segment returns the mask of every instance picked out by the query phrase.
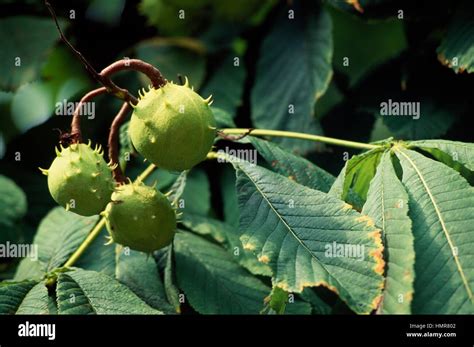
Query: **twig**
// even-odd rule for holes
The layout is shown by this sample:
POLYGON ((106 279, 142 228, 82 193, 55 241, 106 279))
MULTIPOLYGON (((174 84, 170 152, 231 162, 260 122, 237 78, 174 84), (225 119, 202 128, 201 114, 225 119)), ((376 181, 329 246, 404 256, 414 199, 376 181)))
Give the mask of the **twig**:
POLYGON ((108 77, 120 71, 127 70, 132 70, 140 72, 146 75, 150 80, 154 88, 159 88, 165 85, 167 81, 163 76, 159 70, 152 65, 141 60, 135 59, 123 59, 113 63, 101 71, 100 75, 104 77, 108 77))
POLYGON ((109 158, 115 167, 113 171, 113 177, 117 183, 122 184, 126 182, 126 178, 123 173, 121 169, 118 156, 119 156, 119 149, 118 142, 120 130, 120 126, 122 125, 125 120, 128 113, 131 107, 129 103, 124 102, 121 108, 115 117, 111 125, 108 141, 108 152, 109 158))
POLYGON ((81 98, 74 111, 72 120, 71 125, 71 135, 75 135, 76 142, 82 142, 82 135, 80 126, 81 116, 80 111, 84 103, 88 102, 97 96, 107 93, 107 89, 104 87, 100 87, 89 92, 81 98))
POLYGON ((60 26, 55 12, 48 0, 45 0, 45 4, 47 7, 55 23, 57 29, 59 33, 61 39, 73 52, 80 60, 84 65, 86 69, 95 80, 100 84, 106 88, 108 93, 113 95, 123 100, 128 102, 137 103, 137 99, 126 89, 121 88, 116 85, 109 77, 99 74, 83 55, 77 50, 74 47, 67 39, 64 34, 60 26))
POLYGON ((87 70, 93 77, 98 82, 102 84, 101 77, 94 68, 85 58, 79 51, 74 48, 74 47, 68 40, 65 36, 61 28, 57 19, 57 16, 52 6, 48 0, 45 0, 45 4, 47 7, 55 23, 57 29, 59 33, 61 39, 73 52, 81 61, 85 66, 87 70))
POLYGON ((229 139, 229 135, 242 135, 278 137, 307 140, 339 146, 343 146, 353 148, 369 150, 379 148, 383 148, 383 146, 379 144, 364 143, 334 138, 318 135, 296 132, 267 129, 259 129, 237 128, 231 128, 227 129, 221 129, 219 132, 219 136, 229 139))
POLYGON ((105 68, 99 73, 95 69, 89 62, 68 40, 65 36, 59 24, 56 13, 48 0, 44 1, 55 23, 61 39, 72 51, 84 65, 86 69, 90 74, 102 87, 94 90, 86 94, 80 101, 74 112, 71 124, 71 133, 67 135, 74 142, 82 142, 82 136, 80 126, 81 121, 80 112, 82 105, 99 95, 107 93, 125 101, 112 123, 110 130, 108 141, 108 146, 109 158, 115 167, 113 172, 114 178, 119 184, 125 182, 125 178, 119 165, 118 154, 118 142, 120 125, 124 122, 126 116, 130 109, 130 105, 138 103, 138 99, 126 89, 118 87, 111 79, 111 76, 119 71, 130 70, 134 70, 145 74, 150 80, 154 88, 159 88, 165 85, 167 81, 163 76, 159 70, 152 65, 137 59, 123 59, 115 62, 105 68))
POLYGON ((217 131, 217 135, 223 139, 231 141, 236 141, 240 140, 245 137, 251 134, 251 133, 254 129, 252 128, 250 128, 240 135, 233 135, 227 134, 223 131, 219 130, 217 131))

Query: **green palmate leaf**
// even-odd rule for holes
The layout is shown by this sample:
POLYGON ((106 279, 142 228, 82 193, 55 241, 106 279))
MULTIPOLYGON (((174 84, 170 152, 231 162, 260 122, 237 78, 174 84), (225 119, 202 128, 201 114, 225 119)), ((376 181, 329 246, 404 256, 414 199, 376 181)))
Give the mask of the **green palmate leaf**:
MULTIPOLYGON (((155 169, 143 182, 148 185, 152 185, 156 183, 156 188, 159 190, 164 190, 170 188, 180 175, 180 174, 166 170, 162 169, 155 169)), ((137 167, 136 177, 149 165, 147 164, 143 166, 138 168, 137 167)))
MULTIPOLYGON (((41 80, 36 80, 23 85, 18 88, 11 102, 11 118, 17 130, 23 132, 40 124, 50 118, 53 114, 65 116, 69 114, 64 103, 75 96, 81 91, 86 89, 89 83, 82 66, 75 58, 73 54, 64 47, 55 47, 49 54, 46 62, 41 71, 41 80), (32 103, 36 107, 29 107, 32 103)), ((87 119, 91 118, 95 115, 88 115, 87 119)))
POLYGON ((272 275, 272 271, 270 267, 266 264, 259 262, 255 256, 252 251, 243 248, 240 239, 240 234, 238 228, 233 228, 231 233, 227 235, 229 251, 235 258, 238 263, 254 275, 258 275, 270 277, 272 275))
POLYGON ((13 279, 16 281, 33 280, 39 281, 42 280, 45 274, 43 264, 38 261, 29 257, 23 259, 19 264, 17 268, 13 279))
MULTIPOLYGON (((139 43, 135 48, 137 57, 155 66, 159 66, 162 73, 169 81, 180 84, 179 75, 188 77, 191 85, 198 90, 205 76, 205 63, 204 48, 202 43, 191 38, 172 39, 160 38, 146 41, 139 43)), ((140 76, 144 79, 147 77, 140 76)))
POLYGON ((252 251, 244 249, 240 240, 241 235, 239 229, 233 226, 228 226, 225 228, 226 232, 227 246, 229 251, 234 257, 236 261, 254 275, 270 276, 272 275, 272 271, 270 267, 266 264, 259 262, 255 256, 252 251))
POLYGON ((48 296, 48 290, 44 282, 40 282, 33 287, 23 299, 21 303, 16 312, 16 314, 50 314, 50 299, 48 296))
POLYGON ((48 292, 44 283, 40 283, 33 281, 24 281, 22 282, 4 283, 0 285, 0 314, 49 314, 49 305, 48 292))
POLYGON ((288 292, 278 287, 275 287, 270 294, 266 299, 267 303, 267 306, 270 311, 270 313, 282 314, 286 311, 285 310, 288 300, 288 292))
POLYGON ((342 201, 322 192, 302 186, 263 168, 243 162, 236 165, 237 175, 237 192, 239 196, 241 238, 244 248, 253 250, 260 261, 269 265, 273 272, 273 285, 290 292, 301 293, 305 287, 324 286, 337 293, 356 312, 367 313, 376 307, 381 297, 384 263, 382 256, 383 247, 381 242, 380 231, 374 227, 373 220, 356 212, 342 201))
POLYGON ((403 172, 403 177, 402 181, 409 195, 409 214, 413 224, 413 228, 415 252, 415 294, 412 306, 412 312, 417 314, 474 313, 473 296, 474 270, 472 263, 474 252, 474 188, 456 171, 441 163, 431 160, 416 152, 399 147, 395 147, 395 152, 400 161, 403 172))
POLYGON ((239 222, 238 200, 235 188, 236 180, 234 171, 229 165, 223 168, 223 173, 221 177, 222 195, 224 215, 224 219, 226 223, 238 228, 239 222))
POLYGON ((95 312, 85 293, 81 290, 77 283, 70 277, 65 275, 60 275, 58 279, 57 287, 56 291, 58 306, 58 314, 78 314, 82 315, 95 314, 95 312))
POLYGON ((454 16, 446 34, 437 50, 439 61, 453 69, 456 73, 466 71, 470 73, 474 72, 474 4, 470 1, 463 1, 454 16))
POLYGON ((171 194, 167 197, 173 205, 177 205, 179 201, 179 200, 183 194, 186 186, 187 181, 188 171, 183 171, 176 179, 174 183, 172 185, 170 189, 171 194))
POLYGON ((101 22, 111 26, 115 26, 119 24, 125 5, 126 0, 120 0, 111 2, 104 0, 92 0, 87 10, 86 15, 89 18, 95 21, 101 22))
POLYGON ((334 176, 305 159, 289 152, 283 149, 274 143, 254 137, 249 137, 249 139, 252 144, 271 166, 274 171, 289 178, 295 182, 313 189, 319 190, 325 192, 329 191, 335 180, 334 176))
POLYGON ((264 297, 268 294, 268 288, 236 263, 226 250, 202 238, 186 232, 181 232, 176 235, 174 243, 175 247, 176 269, 178 284, 184 292, 190 303, 199 313, 208 314, 256 314, 262 309, 264 297))
POLYGON ((181 196, 180 202, 184 202, 184 208, 178 204, 178 208, 183 210, 184 213, 190 213, 198 215, 207 215, 211 207, 210 186, 208 178, 206 174, 203 170, 193 169, 187 176, 185 188, 181 196))
POLYGON ((243 59, 235 54, 229 54, 222 62, 203 89, 201 93, 204 97, 206 97, 211 94, 213 95, 213 106, 221 109, 227 112, 233 118, 235 117, 237 109, 242 103, 243 88, 246 75, 246 70, 243 59))
POLYGON ((0 175, 0 245, 6 241, 15 242, 21 238, 21 231, 18 224, 22 217, 26 214, 27 208, 27 202, 25 194, 21 188, 17 186, 15 182, 5 176, 0 175))
MULTIPOLYGON (((223 243, 238 263, 254 274, 267 276, 271 276, 271 269, 265 264, 259 262, 251 251, 243 249, 240 240, 240 234, 237 227, 209 217, 205 217, 194 215, 188 213, 183 215, 182 224, 194 232, 203 235, 209 235, 219 243, 223 243)), ((232 187, 235 193, 235 186, 232 187)), ((237 203, 235 207, 237 210, 237 203)))
POLYGON ((312 310, 311 304, 300 300, 295 300, 294 295, 289 293, 278 287, 274 287, 269 296, 265 300, 266 304, 264 308, 261 313, 272 314, 288 314, 307 315, 311 314, 312 310))
POLYGON ((117 264, 116 261, 115 244, 107 245, 106 244, 109 240, 108 238, 109 234, 105 227, 104 227, 100 233, 88 248, 84 252, 75 264, 75 266, 83 269, 96 271, 97 272, 101 272, 112 277, 114 276, 117 264))
POLYGON ((167 312, 172 312, 173 310, 171 306, 166 299, 165 289, 159 275, 157 266, 153 258, 144 253, 131 250, 126 250, 121 247, 117 247, 117 256, 116 279, 120 282, 125 285, 144 301, 152 307, 167 312))
POLYGON ((27 204, 26 197, 24 193, 21 188, 16 185, 14 181, 7 177, 0 174, 0 222, 7 224, 17 221, 25 215, 27 208, 27 204))
POLYGON ((307 315, 311 314, 312 310, 311 304, 307 302, 295 299, 295 295, 287 292, 278 287, 276 287, 271 290, 270 296, 269 294, 265 299, 265 305, 260 313, 270 315, 274 314, 299 315, 307 315))
POLYGON ((140 298, 152 307, 169 313, 173 311, 166 299, 162 281, 158 273, 158 269, 152 257, 145 254, 129 250, 115 244, 109 245, 105 245, 108 234, 105 227, 98 236, 82 255, 74 266, 84 269, 102 273, 116 279, 134 292, 140 298))
POLYGON ((287 302, 286 304, 284 314, 287 315, 310 315, 312 312, 312 307, 310 303, 300 300, 291 299, 295 301, 287 302))
POLYGON ((354 206, 357 210, 361 210, 365 200, 369 184, 375 173, 381 153, 382 153, 380 149, 374 149, 359 155, 356 155, 346 162, 343 168, 330 189, 328 194, 343 200, 354 206))
POLYGON ((414 268, 415 256, 413 235, 411 228, 411 221, 408 215, 408 196, 402 184, 398 179, 391 161, 390 153, 386 152, 382 157, 375 176, 371 182, 367 196, 367 200, 363 208, 362 213, 367 215, 374 219, 376 225, 382 229, 387 260, 386 282, 381 305, 381 312, 389 314, 411 314, 411 303, 413 296, 414 268))
POLYGON ((183 215, 182 224, 186 227, 195 232, 202 235, 209 235, 218 242, 221 243, 225 242, 227 239, 226 235, 232 231, 228 231, 232 227, 218 220, 207 217, 187 213, 183 215))
MULTIPOLYGON (((343 184, 342 199, 347 200, 350 189, 361 198, 365 202, 370 183, 375 174, 378 163, 383 152, 381 149, 375 149, 358 155, 354 155, 347 163, 345 170, 345 176, 343 184)), ((355 206, 359 208, 362 206, 355 206)))
POLYGON ((193 2, 187 2, 187 4, 180 3, 180 4, 164 0, 141 0, 138 8, 141 14, 147 17, 147 24, 155 26, 159 31, 162 36, 189 36, 202 27, 205 22, 203 22, 203 12, 195 6, 191 7, 187 6, 193 2), (178 18, 181 9, 185 10, 185 14, 182 18, 178 18))
POLYGON ((408 143, 410 147, 417 147, 426 150, 435 156, 437 154, 431 149, 438 149, 442 151, 451 156, 453 160, 462 164, 467 168, 472 171, 474 171, 474 143, 467 143, 445 140, 422 140, 418 141, 414 141, 408 143))
POLYGON ((152 307, 169 313, 173 311, 166 299, 165 293, 161 279, 158 273, 158 269, 152 257, 140 252, 133 251, 118 245, 106 245, 108 233, 104 227, 99 235, 83 254, 75 264, 75 266, 84 269, 102 273, 116 279, 134 292, 140 298, 152 307))
POLYGON ((74 270, 59 274, 56 292, 58 305, 58 314, 160 314, 161 312, 150 307, 137 296, 129 289, 110 277, 101 273, 79 269, 72 269, 74 270))
MULTIPOLYGON (((397 19, 385 21, 369 22, 358 18, 349 13, 331 9, 330 12, 333 23, 334 56, 333 61, 334 69, 347 75, 349 79, 349 83, 352 87, 372 69, 376 66, 383 63, 401 52, 406 48, 407 44, 404 31, 404 23, 397 19), (371 49, 359 49, 367 42, 371 43, 371 49)), ((391 13, 396 15, 396 10, 391 13)))
POLYGON ((224 128, 229 127, 231 128, 236 126, 233 119, 231 114, 224 110, 214 106, 211 108, 218 128, 224 128))
POLYGON ((378 110, 377 111, 376 117, 381 117, 384 123, 395 137, 400 138, 416 140, 418 139, 435 138, 445 134, 454 123, 456 115, 453 110, 429 100, 420 103, 420 111, 419 118, 413 118, 413 116, 391 116, 387 115, 381 116, 378 110))
POLYGON ((23 85, 18 89, 12 101, 11 108, 12 119, 16 127, 19 131, 23 132, 46 121, 54 113, 54 83, 50 81, 45 82, 39 81, 35 81, 31 83, 23 85), (32 108, 30 103, 32 103, 36 106, 32 108))
POLYGON ((55 97, 55 102, 63 102, 64 99, 68 99, 82 90, 86 89, 90 84, 87 74, 81 62, 76 57, 73 52, 70 51, 68 47, 64 45, 56 46, 49 52, 47 60, 41 71, 41 76, 43 81, 52 81, 55 97))
POLYGON ((378 163, 383 152, 381 150, 375 149, 357 156, 353 156, 349 161, 346 170, 346 175, 344 183, 344 198, 346 198, 350 188, 365 201, 370 182, 374 176, 378 163))
MULTIPOLYGON (((56 207, 43 219, 39 227, 33 243, 37 245, 39 266, 43 274, 61 266, 66 262, 69 257, 78 247, 98 220, 98 216, 85 217, 66 211, 61 207, 56 207)), ((26 259, 22 261, 31 262, 26 259)))
POLYGON ((337 85, 334 78, 329 85, 327 90, 324 95, 320 98, 316 104, 315 109, 315 114, 317 119, 320 120, 327 115, 330 111, 334 109, 335 106, 341 103, 344 99, 344 94, 340 90, 337 85))
MULTIPOLYGON (((53 22, 48 18, 43 18, 22 16, 2 18, 0 21, 0 42, 2 42, 2 49, 0 52, 0 61, 4 62, 0 68, 0 74, 2 77, 0 81, 0 89, 9 90, 15 89, 26 82, 30 82, 38 78, 41 65, 44 63, 46 54, 53 45, 59 38, 53 22)), ((62 23, 63 30, 65 23, 62 23)))
POLYGON ((315 314, 323 314, 327 315, 331 313, 331 307, 317 294, 313 288, 305 288, 301 294, 301 297, 312 305, 312 312, 315 314))
MULTIPOLYGON (((326 91, 332 76, 331 62, 332 56, 332 29, 331 20, 328 14, 314 2, 295 2, 293 8, 295 19, 288 18, 288 10, 283 7, 270 32, 263 42, 257 68, 256 83, 251 93, 252 119, 256 127, 284 130, 299 131, 310 133, 322 133, 321 129, 314 117, 314 105, 317 99, 326 91)), ((277 140, 283 145, 297 151, 304 152, 314 147, 314 143, 282 138, 277 140)))
POLYGON ((339 199, 342 199, 344 194, 344 181, 345 183, 346 170, 348 165, 348 161, 346 161, 338 176, 336 178, 333 184, 328 192, 328 194, 335 197, 339 199))
POLYGON ((53 207, 57 206, 53 199, 52 200, 44 175, 38 175, 37 170, 27 170, 18 165, 18 161, 10 164, 4 161, 0 167, 0 171, 4 172, 9 177, 15 177, 15 181, 24 192, 27 197, 28 206, 27 219, 29 230, 27 235, 25 235, 28 242, 32 241, 35 232, 40 222, 44 217, 53 207))
POLYGON ((177 313, 181 312, 179 296, 180 293, 178 287, 175 271, 176 266, 174 256, 174 246, 172 242, 165 250, 165 257, 166 259, 164 271, 164 283, 165 293, 168 300, 174 308, 177 313))
MULTIPOLYGON (((13 122, 10 117, 6 116, 2 116, 0 119, 0 158, 4 157, 6 150, 6 145, 10 139, 14 137, 16 133, 16 130, 13 122)), ((10 112, 10 108, 11 100, 13 99, 14 93, 10 92, 2 91, 0 89, 0 111, 2 115, 8 115, 10 112)))

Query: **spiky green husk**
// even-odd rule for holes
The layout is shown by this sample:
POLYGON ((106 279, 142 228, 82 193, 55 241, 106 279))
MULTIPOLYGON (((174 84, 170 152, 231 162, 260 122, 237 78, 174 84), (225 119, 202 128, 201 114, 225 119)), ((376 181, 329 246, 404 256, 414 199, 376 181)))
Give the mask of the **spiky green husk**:
POLYGON ((147 186, 142 183, 132 183, 117 187, 115 191, 112 195, 111 201, 105 210, 102 214, 106 219, 107 228, 114 242, 138 251, 149 253, 162 248, 170 244, 173 238, 176 228, 176 217, 175 212, 167 197, 153 187, 147 186))
POLYGON ((48 184, 49 190, 54 200, 65 209, 83 216, 89 216, 98 214, 103 211, 109 201, 114 188, 114 183, 112 175, 112 167, 108 166, 103 157, 103 153, 99 146, 92 150, 90 143, 88 145, 84 144, 73 144, 66 148, 60 147, 61 150, 56 149, 57 156, 48 170, 41 170, 44 174, 48 176, 48 184))
POLYGON ((152 89, 142 94, 139 102, 134 108, 129 127, 129 132, 132 143, 139 153, 151 162, 161 168, 176 171, 188 170, 203 160, 212 147, 216 132, 216 123, 210 108, 211 98, 205 99, 190 89, 186 79, 186 84, 182 86, 169 83, 158 89, 152 89))

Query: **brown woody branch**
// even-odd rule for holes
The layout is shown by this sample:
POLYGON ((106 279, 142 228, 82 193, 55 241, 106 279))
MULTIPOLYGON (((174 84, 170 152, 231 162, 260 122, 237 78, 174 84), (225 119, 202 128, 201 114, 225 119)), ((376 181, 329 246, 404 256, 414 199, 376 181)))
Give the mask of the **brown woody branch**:
POLYGON ((97 96, 107 93, 107 89, 104 87, 100 87, 89 92, 81 98, 74 111, 72 120, 71 125, 71 135, 75 136, 77 142, 82 142, 82 135, 80 127, 81 115, 80 111, 84 103, 90 102, 90 101, 97 96))
POLYGON ((113 171, 113 177, 117 183, 122 184, 126 182, 126 178, 123 173, 120 166, 119 159, 119 141, 120 127, 124 122, 128 113, 131 108, 130 103, 124 102, 121 108, 115 117, 111 125, 108 141, 108 156, 112 163, 112 165, 116 165, 113 171))
POLYGON ((100 75, 104 77, 108 77, 120 71, 128 70, 132 70, 140 72, 146 75, 150 80, 154 88, 159 88, 165 85, 167 81, 163 76, 159 70, 152 65, 141 60, 137 59, 123 59, 113 63, 101 71, 100 75))
POLYGON ((126 89, 118 87, 111 79, 111 76, 118 72, 126 70, 132 70, 140 72, 146 75, 150 80, 154 88, 159 88, 165 85, 167 81, 163 76, 159 70, 152 65, 137 59, 123 59, 115 62, 105 68, 99 73, 95 69, 81 53, 77 50, 74 47, 65 36, 60 26, 55 12, 48 0, 44 1, 55 23, 61 39, 72 51, 84 65, 86 69, 89 73, 102 87, 93 90, 86 94, 80 101, 74 112, 71 123, 71 132, 69 135, 74 142, 81 142, 82 140, 80 111, 84 103, 89 102, 95 97, 106 93, 110 94, 124 101, 123 105, 113 121, 109 133, 108 144, 109 158, 116 167, 113 172, 115 180, 119 183, 125 182, 125 178, 119 165, 118 154, 118 141, 120 128, 130 110, 131 104, 138 104, 138 99, 126 89))
POLYGON ((83 55, 77 50, 74 47, 68 40, 65 36, 60 26, 55 12, 48 0, 45 0, 45 4, 47 7, 55 23, 57 29, 59 33, 61 39, 72 51, 79 59, 84 65, 86 69, 95 80, 100 84, 106 88, 108 93, 113 95, 125 101, 130 102, 136 103, 137 99, 126 89, 121 88, 116 85, 109 77, 99 74, 83 55))
POLYGON ((238 141, 250 135, 253 130, 256 130, 253 128, 248 128, 246 132, 240 135, 231 135, 227 134, 220 130, 217 131, 217 135, 221 138, 225 140, 234 141, 238 141))

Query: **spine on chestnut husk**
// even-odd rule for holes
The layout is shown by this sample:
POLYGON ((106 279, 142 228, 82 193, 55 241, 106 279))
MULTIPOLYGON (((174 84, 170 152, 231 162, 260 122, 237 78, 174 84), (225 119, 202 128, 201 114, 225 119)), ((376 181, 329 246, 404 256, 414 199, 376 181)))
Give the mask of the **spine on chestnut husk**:
POLYGON ((132 143, 138 152, 152 163, 161 168, 173 171, 180 171, 189 169, 205 159, 213 144, 216 133, 216 123, 210 107, 212 102, 211 97, 205 99, 191 89, 186 78, 186 83, 182 85, 177 85, 170 82, 159 88, 151 88, 147 91, 141 90, 139 102, 135 105, 129 126, 129 132, 132 143))
POLYGON ((66 148, 61 145, 56 150, 56 157, 53 161, 49 169, 40 169, 44 175, 48 176, 48 187, 51 195, 56 202, 67 210, 83 216, 89 216, 99 214, 105 207, 109 201, 115 185, 112 174, 114 168, 111 164, 107 164, 103 157, 103 151, 99 145, 92 149, 90 141, 87 145, 82 143, 75 143, 66 148))
POLYGON ((139 182, 127 184, 117 187, 112 195, 110 203, 102 214, 106 219, 106 225, 112 241, 134 250, 150 253, 166 246, 172 242, 176 228, 176 215, 175 210, 166 195, 152 187, 139 182))

